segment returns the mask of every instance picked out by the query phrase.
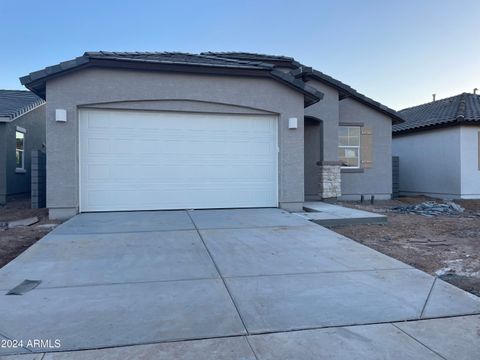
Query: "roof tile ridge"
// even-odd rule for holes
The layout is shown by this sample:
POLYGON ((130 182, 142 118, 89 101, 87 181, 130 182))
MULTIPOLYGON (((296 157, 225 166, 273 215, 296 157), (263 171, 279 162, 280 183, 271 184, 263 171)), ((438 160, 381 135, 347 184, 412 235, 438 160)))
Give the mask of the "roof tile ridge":
POLYGON ((13 112, 9 117, 11 118, 9 119, 15 119, 24 114, 46 103, 47 102, 42 99, 39 99, 22 107, 13 112))
POLYGON ((466 98, 467 94, 465 92, 461 94, 461 97, 458 105, 456 114, 455 118, 457 121, 461 121, 465 119, 466 111, 466 98))
POLYGON ((246 65, 257 66, 267 68, 272 68, 272 65, 268 63, 259 61, 254 61, 239 59, 235 59, 214 55, 206 55, 205 53, 201 53, 199 54, 195 54, 196 56, 209 59, 221 60, 222 61, 234 63, 242 65, 246 65))

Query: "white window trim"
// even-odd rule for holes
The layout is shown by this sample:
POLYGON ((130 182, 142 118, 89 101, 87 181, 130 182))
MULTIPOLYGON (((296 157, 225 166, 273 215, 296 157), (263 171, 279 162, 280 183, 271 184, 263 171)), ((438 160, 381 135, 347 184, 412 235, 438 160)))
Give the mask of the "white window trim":
POLYGON ((353 146, 346 146, 338 145, 339 148, 346 149, 358 149, 358 162, 357 166, 341 166, 341 169, 360 169, 361 167, 361 137, 362 139, 361 133, 362 135, 361 130, 362 126, 358 125, 340 125, 340 127, 358 127, 360 131, 359 138, 359 145, 353 146))
MULTIPOLYGON (((23 149, 21 150, 22 154, 22 167, 20 168, 16 167, 15 172, 18 173, 26 173, 25 164, 25 150, 26 132, 27 132, 25 128, 18 126, 16 126, 16 132, 19 132, 24 134, 23 143, 23 149)), ((15 147, 15 156, 17 151, 17 150, 15 147)))

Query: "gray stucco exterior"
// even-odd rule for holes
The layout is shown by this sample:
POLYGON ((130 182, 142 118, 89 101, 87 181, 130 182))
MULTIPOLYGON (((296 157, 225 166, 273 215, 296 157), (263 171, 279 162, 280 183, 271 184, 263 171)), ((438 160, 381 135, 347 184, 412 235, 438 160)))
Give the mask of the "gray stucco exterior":
POLYGON ((352 99, 348 99, 341 100, 339 105, 340 123, 354 124, 357 123, 365 128, 371 129, 373 134, 372 155, 373 162, 370 168, 363 168, 361 172, 348 172, 344 169, 341 174, 342 192, 342 199, 349 200, 357 200, 362 195, 370 196, 374 195, 376 199, 390 199, 392 191, 392 139, 391 135, 392 127, 392 119, 352 99))
POLYGON ((391 199, 392 187, 391 134, 392 119, 386 115, 351 98, 340 99, 340 95, 337 90, 316 80, 312 80, 307 83, 325 94, 322 101, 305 108, 305 116, 319 119, 321 126, 307 125, 305 138, 321 147, 321 152, 312 151, 311 144, 305 144, 305 193, 307 199, 322 198, 319 194, 318 177, 320 164, 335 164, 338 160, 338 133, 339 125, 346 124, 353 125, 357 124, 365 128, 371 129, 373 134, 373 142, 372 151, 373 163, 371 167, 354 170, 341 170, 341 193, 340 198, 346 200, 358 200, 362 195, 369 196, 373 195, 378 199, 391 199), (317 138, 321 139, 320 144, 317 138))
POLYGON ((312 80, 307 83, 316 89, 321 91, 324 95, 322 101, 316 103, 306 108, 305 109, 305 116, 311 116, 319 119, 322 123, 322 156, 321 161, 334 162, 338 161, 338 126, 340 117, 339 110, 339 94, 337 90, 316 80, 312 80))
POLYGON ((10 122, 0 123, 0 203, 5 203, 8 196, 17 194, 30 193, 31 185, 31 152, 42 148, 45 143, 45 105, 41 105, 33 110, 26 113, 10 122), (15 134, 17 126, 25 129, 25 147, 24 152, 25 172, 16 172, 16 143, 15 134))
POLYGON ((301 94, 278 82, 268 78, 153 72, 135 70, 90 68, 78 71, 47 81, 46 86, 47 110, 47 204, 52 218, 64 218, 77 214, 79 205, 78 112, 81 107, 91 107, 156 110, 164 110, 233 113, 271 113, 278 115, 279 125, 279 202, 281 207, 290 210, 300 210, 304 199, 304 132, 303 128, 304 98, 301 94), (55 121, 55 109, 67 109, 67 123, 59 123, 55 121), (288 129, 288 120, 291 116, 298 118, 298 129, 288 129))
POLYGON ((245 53, 205 53, 197 54, 158 52, 86 52, 82 56, 32 73, 21 78, 21 82, 37 95, 47 100, 46 111, 47 173, 47 204, 52 218, 68 218, 80 210, 79 113, 84 109, 100 109, 150 111, 167 111, 195 113, 274 115, 278 121, 278 206, 290 210, 301 210, 305 199, 312 200, 331 198, 358 199, 362 195, 375 195, 377 199, 390 198, 392 190, 391 135, 392 122, 399 123, 403 121, 395 111, 359 93, 347 85, 316 70, 305 66, 290 57, 245 53), (363 129, 361 150, 366 154, 359 169, 341 169, 339 158, 339 125, 360 125, 363 129), (67 122, 56 122, 55 114, 56 109, 64 109, 67 113, 67 122), (289 129, 289 118, 297 118, 298 126, 289 129))
MULTIPOLYGON (((439 198, 453 199, 462 197, 462 142, 460 126, 449 127, 420 132, 411 133, 395 136, 393 140, 393 154, 400 157, 400 194, 405 195, 417 195, 421 194, 439 198)), ((470 160, 470 166, 475 167, 476 162, 470 160)), ((472 148, 475 144, 469 143, 472 148)))

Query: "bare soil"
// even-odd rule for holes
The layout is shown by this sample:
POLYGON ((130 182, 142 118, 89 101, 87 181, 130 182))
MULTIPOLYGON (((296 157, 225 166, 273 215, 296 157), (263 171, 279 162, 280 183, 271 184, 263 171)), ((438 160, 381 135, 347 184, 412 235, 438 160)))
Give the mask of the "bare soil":
POLYGON ((48 220, 48 209, 30 209, 30 197, 20 196, 15 198, 10 199, 5 206, 0 206, 0 224, 14 220, 19 220, 37 216, 40 221, 31 225, 6 229, 0 225, 0 268, 18 256, 29 247, 44 236, 54 228, 44 228, 37 226, 44 224, 57 224, 60 222, 48 220))
POLYGON ((455 202, 465 208, 465 212, 449 216, 426 217, 421 215, 393 213, 390 209, 395 206, 421 203, 425 201, 443 201, 425 197, 406 197, 395 200, 383 201, 376 201, 374 205, 349 202, 337 202, 345 206, 383 214, 388 217, 388 223, 380 225, 355 225, 331 228, 335 231, 383 253, 420 269, 474 294, 480 296, 480 200, 459 200, 455 202))

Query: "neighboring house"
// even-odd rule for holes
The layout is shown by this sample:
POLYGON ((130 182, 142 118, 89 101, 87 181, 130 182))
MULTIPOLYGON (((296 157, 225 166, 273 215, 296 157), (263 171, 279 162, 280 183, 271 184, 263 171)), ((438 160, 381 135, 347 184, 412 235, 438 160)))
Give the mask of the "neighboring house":
POLYGON ((290 210, 301 210, 305 199, 340 198, 353 199, 365 195, 374 195, 378 198, 390 198, 392 190, 391 167, 391 126, 402 121, 396 112, 358 93, 343 83, 303 65, 288 57, 245 53, 210 53, 194 54, 170 53, 86 52, 83 56, 30 74, 20 79, 23 85, 47 100, 47 204, 52 218, 66 218, 78 212, 200 208, 281 207, 290 210))
POLYGON ((422 194, 445 199, 461 198, 466 199, 480 199, 480 95, 469 93, 462 94, 405 109, 400 112, 406 121, 402 124, 395 125, 393 129, 393 154, 399 156, 400 162, 400 193, 404 195, 413 195, 422 194))
POLYGON ((29 91, 7 90, 0 90, 0 204, 5 204, 9 195, 29 193, 31 188, 31 175, 30 158, 32 150, 41 149, 45 143, 45 104, 44 100, 29 91))

